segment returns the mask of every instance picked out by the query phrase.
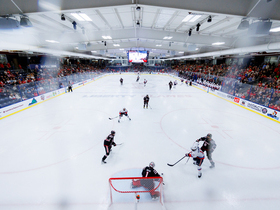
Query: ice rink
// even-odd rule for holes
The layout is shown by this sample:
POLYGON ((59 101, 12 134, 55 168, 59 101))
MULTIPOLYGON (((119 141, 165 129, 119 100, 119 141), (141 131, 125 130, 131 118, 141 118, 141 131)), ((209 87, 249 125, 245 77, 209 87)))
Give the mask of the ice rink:
MULTIPOLYGON (((168 82, 176 79, 167 75, 140 75, 140 81, 136 82, 137 74, 126 74, 118 74, 105 76, 91 83, 55 98, 1 120, 0 121, 1 136, 0 145, 0 210, 106 210, 109 203, 109 188, 108 179, 121 174, 129 176, 131 171, 139 172, 153 160, 156 164, 155 169, 160 173, 164 173, 164 202, 167 210, 183 210, 187 209, 204 210, 249 210, 280 209, 280 162, 279 158, 280 138, 280 127, 278 123, 263 117, 194 87, 190 87, 178 81, 177 87, 169 91, 168 82), (211 132, 217 145, 213 158, 217 166, 213 169, 209 169, 210 163, 206 157, 202 166, 202 179, 197 178, 197 169, 190 160, 186 163, 187 157, 172 168, 166 163, 174 163, 187 153, 195 140, 207 134, 211 132), (112 152, 107 159, 107 164, 100 164, 105 151, 102 143, 112 129, 116 131, 115 142, 124 144, 112 148, 112 152), (118 116, 118 112, 125 106, 132 121, 124 116, 119 124, 116 119, 111 120, 107 118, 118 116), (150 109, 143 109, 143 98, 147 93, 150 97, 150 109), (124 83, 121 87, 119 80, 122 76, 124 83), (145 88, 143 84, 144 77, 148 82, 145 88)), ((154 209, 155 201, 145 202, 145 210, 154 209)), ((134 209, 134 204, 128 207, 120 209, 134 209)), ((141 198, 138 209, 141 209, 141 198)))

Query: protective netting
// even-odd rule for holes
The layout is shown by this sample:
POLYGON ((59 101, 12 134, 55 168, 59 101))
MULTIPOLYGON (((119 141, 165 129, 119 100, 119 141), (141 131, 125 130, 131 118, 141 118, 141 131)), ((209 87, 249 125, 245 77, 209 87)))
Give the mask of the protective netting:
POLYGON ((135 202, 135 194, 139 194, 141 202, 146 202, 158 200, 161 203, 163 203, 162 196, 162 185, 163 179, 160 177, 145 177, 147 178, 139 177, 123 177, 119 178, 111 178, 109 179, 110 189, 110 195, 111 203, 126 202, 135 202))

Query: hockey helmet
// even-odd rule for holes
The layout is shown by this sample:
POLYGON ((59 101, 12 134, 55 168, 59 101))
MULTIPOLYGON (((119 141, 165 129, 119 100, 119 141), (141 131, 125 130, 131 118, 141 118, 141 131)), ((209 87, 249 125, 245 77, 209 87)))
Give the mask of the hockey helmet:
POLYGON ((149 167, 154 168, 155 167, 155 163, 154 162, 150 162, 149 167))
POLYGON ((111 134, 114 135, 115 133, 114 129, 113 131, 112 129, 111 134))
POLYGON ((191 149, 193 151, 195 151, 198 147, 196 144, 192 146, 191 149))
POLYGON ((210 133, 208 133, 207 136, 209 139, 212 139, 212 134, 210 133))
POLYGON ((123 108, 123 111, 127 110, 125 109, 127 108, 123 108))

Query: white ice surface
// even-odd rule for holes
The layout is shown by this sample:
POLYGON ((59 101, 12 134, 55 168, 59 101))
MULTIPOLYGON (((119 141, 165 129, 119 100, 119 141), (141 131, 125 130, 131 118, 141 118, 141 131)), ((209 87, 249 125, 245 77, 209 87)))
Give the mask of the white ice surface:
MULTIPOLYGON (((165 206, 167 210, 203 209, 226 210, 236 209, 241 210, 280 209, 280 161, 279 157, 280 139, 280 125, 275 122, 193 87, 189 87, 179 82, 176 88, 169 90, 168 83, 173 77, 160 75, 140 75, 140 81, 136 82, 136 74, 125 75, 121 74, 103 77, 83 87, 75 89, 73 93, 65 94, 1 120, 0 125, 0 209, 19 210, 106 210, 109 203, 109 190, 108 179, 135 168, 140 170, 153 160, 159 173, 163 173, 165 206), (202 167, 202 179, 197 179, 197 170, 191 160, 186 164, 186 158, 172 168, 166 163, 174 163, 186 154, 195 140, 211 132, 218 146, 212 157, 216 163, 216 169, 209 169, 210 163, 206 158, 202 167), (124 144, 113 148, 112 152, 107 159, 107 164, 100 164, 104 153, 103 141, 112 129, 116 131, 115 142, 124 144), (124 117, 119 124, 116 119, 111 120, 107 118, 117 116, 120 109, 126 107, 131 121, 124 117), (150 97, 150 109, 143 109, 143 98, 148 93, 150 97), (142 86, 144 77, 148 80, 147 87, 142 86), (122 87, 119 82, 121 76, 125 80, 122 87)), ((151 205, 145 204, 145 210, 154 209, 151 205)))

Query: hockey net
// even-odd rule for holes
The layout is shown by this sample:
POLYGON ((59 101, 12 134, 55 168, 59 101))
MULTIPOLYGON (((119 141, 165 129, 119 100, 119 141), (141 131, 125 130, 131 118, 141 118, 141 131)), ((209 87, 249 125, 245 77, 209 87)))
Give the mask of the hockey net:
MULTIPOLYGON (((110 206, 117 204, 127 204, 131 203, 133 204, 139 202, 139 205, 142 205, 142 203, 147 203, 152 205, 156 204, 159 206, 164 207, 163 196, 163 189, 162 185, 163 181, 162 177, 121 177, 117 178, 109 178, 110 192, 110 206), (140 199, 135 198, 139 194, 140 199)), ((157 208, 162 209, 164 208, 157 208)), ((158 209, 154 208, 152 209, 158 209)))

